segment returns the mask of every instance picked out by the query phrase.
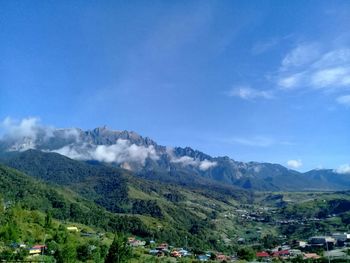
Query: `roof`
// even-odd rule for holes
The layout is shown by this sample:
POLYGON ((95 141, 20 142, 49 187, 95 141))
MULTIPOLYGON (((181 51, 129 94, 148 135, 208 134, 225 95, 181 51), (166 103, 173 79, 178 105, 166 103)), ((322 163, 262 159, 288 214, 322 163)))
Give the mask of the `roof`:
POLYGON ((31 248, 34 249, 41 249, 46 248, 46 245, 35 245, 31 248))
POLYGON ((263 251, 262 252, 258 252, 256 253, 256 257, 269 257, 270 256, 267 252, 263 251))
POLYGON ((305 253, 304 256, 305 259, 317 259, 322 258, 320 256, 315 253, 305 253))
POLYGON ((282 251, 277 251, 273 253, 273 257, 274 255, 275 257, 289 255, 290 254, 289 250, 280 250, 282 251))

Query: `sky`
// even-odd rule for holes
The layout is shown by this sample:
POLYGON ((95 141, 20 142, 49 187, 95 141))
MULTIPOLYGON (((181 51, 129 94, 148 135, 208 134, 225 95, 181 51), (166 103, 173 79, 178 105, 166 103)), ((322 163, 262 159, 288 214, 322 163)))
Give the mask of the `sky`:
POLYGON ((214 156, 228 156, 236 160, 278 163, 302 171, 318 168, 350 167, 350 14, 350 1, 287 1, 233 0, 131 1, 32 1, 0 0, 0 122, 11 120, 20 122, 23 118, 38 118, 43 124, 58 127, 77 127, 89 130, 103 125, 116 130, 131 130, 167 146, 189 146, 214 156))

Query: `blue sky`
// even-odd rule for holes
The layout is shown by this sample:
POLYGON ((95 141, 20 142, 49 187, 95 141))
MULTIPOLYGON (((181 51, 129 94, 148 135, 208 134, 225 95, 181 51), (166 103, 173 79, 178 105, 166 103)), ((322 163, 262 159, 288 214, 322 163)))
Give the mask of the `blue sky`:
POLYGON ((350 1, 148 1, 0 1, 0 120, 8 117, 17 120, 28 117, 39 117, 42 123, 58 127, 78 127, 89 129, 104 125, 114 129, 133 130, 164 145, 175 146, 190 146, 215 156, 227 155, 236 160, 275 162, 303 171, 315 168, 333 168, 350 163, 350 30, 350 1))

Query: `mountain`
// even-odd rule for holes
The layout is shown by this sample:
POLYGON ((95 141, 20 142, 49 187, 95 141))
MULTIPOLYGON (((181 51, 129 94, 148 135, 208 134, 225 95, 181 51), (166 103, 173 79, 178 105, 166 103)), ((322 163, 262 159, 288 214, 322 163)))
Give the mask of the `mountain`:
POLYGON ((17 152, 24 152, 29 149, 35 149, 44 152, 57 153, 73 159, 107 164, 114 167, 128 170, 140 177, 152 180, 183 185, 220 185, 221 189, 227 186, 233 186, 245 189, 264 191, 289 191, 312 190, 339 190, 350 189, 350 176, 337 173, 332 170, 314 170, 306 173, 302 173, 289 169, 278 164, 251 162, 247 163, 236 161, 228 157, 214 157, 188 147, 167 147, 159 145, 151 139, 129 131, 114 131, 103 127, 85 131, 76 128, 66 129, 40 128, 35 133, 25 136, 5 136, 0 143, 0 148, 5 155, 17 152))
MULTIPOLYGON (((151 239, 162 240, 176 246, 184 246, 184 237, 187 237, 186 242, 190 247, 199 248, 203 250, 212 249, 220 251, 228 250, 237 244, 237 237, 247 235, 247 229, 257 229, 256 220, 261 220, 259 224, 265 236, 271 230, 287 234, 288 229, 273 223, 288 215, 291 219, 296 214, 313 218, 317 215, 326 220, 332 211, 341 219, 339 229, 348 219, 349 210, 348 193, 303 193, 297 192, 279 193, 248 191, 242 188, 258 189, 275 187, 279 189, 304 186, 306 176, 311 183, 319 181, 319 185, 324 187, 329 183, 336 185, 345 182, 335 180, 338 174, 331 170, 327 171, 329 175, 319 176, 319 170, 312 171, 308 174, 301 174, 276 164, 260 163, 238 163, 226 157, 215 158, 190 148, 175 148, 172 153, 164 147, 168 155, 218 163, 202 173, 196 173, 200 168, 187 167, 167 160, 168 156, 163 156, 164 162, 147 157, 139 169, 132 170, 122 168, 119 162, 105 162, 93 160, 74 160, 56 152, 46 150, 2 151, 0 158, 0 193, 6 203, 17 204, 27 210, 38 210, 45 213, 51 213, 53 218, 67 222, 76 222, 113 232, 125 232, 151 239), (232 163, 237 164, 237 185, 226 184, 204 174, 214 169, 218 169, 234 171, 232 163), (242 213, 248 213, 250 219, 242 218, 242 213), (261 167, 251 173, 252 167, 261 167), (285 180, 288 176, 297 182, 285 180), (167 164, 171 169, 167 170, 167 164)), ((299 225, 295 238, 304 237, 304 227, 299 225)), ((143 146, 129 142, 130 148, 143 146)), ((99 145, 91 144, 91 148, 96 147, 96 152, 99 145)), ((153 145, 155 149, 163 146, 153 145)), ((309 230, 308 235, 315 234, 309 230)))

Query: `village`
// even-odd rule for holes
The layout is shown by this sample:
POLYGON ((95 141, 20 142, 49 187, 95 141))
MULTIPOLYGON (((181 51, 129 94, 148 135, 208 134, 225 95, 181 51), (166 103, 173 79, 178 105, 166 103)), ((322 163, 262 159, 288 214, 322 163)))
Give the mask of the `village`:
POLYGON ((272 249, 268 250, 257 251, 252 255, 248 256, 238 252, 232 255, 227 255, 223 253, 215 251, 207 251, 200 254, 196 254, 191 251, 191 249, 183 248, 176 248, 166 243, 155 244, 157 242, 151 241, 147 246, 145 241, 140 240, 134 237, 129 237, 128 241, 131 247, 143 247, 146 251, 149 247, 148 254, 158 257, 171 257, 176 258, 187 257, 196 259, 199 261, 204 261, 215 260, 221 262, 234 262, 240 260, 252 261, 256 260, 260 261, 270 261, 281 260, 286 261, 297 258, 301 260, 315 260, 323 258, 326 258, 330 260, 337 259, 350 259, 350 234, 346 233, 334 233, 329 236, 316 236, 312 237, 307 241, 294 241, 289 244, 282 244, 272 249))
MULTIPOLYGON (((290 242, 284 242, 272 249, 255 250, 248 246, 243 246, 234 253, 230 254, 217 251, 204 251, 200 252, 189 247, 176 247, 164 242, 157 242, 153 240, 146 240, 133 236, 128 237, 127 242, 134 252, 140 253, 146 256, 160 259, 165 259, 176 262, 185 258, 201 262, 213 261, 220 262, 233 262, 240 261, 253 262, 257 261, 262 262, 300 260, 297 262, 320 260, 323 258, 329 261, 342 259, 345 260, 350 260, 350 233, 332 233, 331 235, 323 236, 313 236, 306 241, 300 240, 294 240, 290 242)), ((52 253, 46 244, 37 244, 28 247, 26 244, 17 244, 13 243, 11 246, 18 249, 24 249, 28 251, 29 258, 33 260, 38 256, 52 253)), ((82 231, 77 226, 67 226, 66 230, 74 235, 78 235, 83 238, 103 238, 105 234, 82 231)))
MULTIPOLYGON (((264 226, 302 225, 325 220, 325 218, 319 218, 315 217, 298 219, 293 218, 283 219, 276 217, 276 209, 268 207, 264 207, 254 208, 250 207, 245 209, 238 209, 233 212, 223 212, 222 217, 228 220, 236 219, 243 224, 250 222, 254 224, 258 238, 253 242, 244 236, 235 236, 229 240, 235 244, 234 250, 231 253, 219 251, 201 251, 188 245, 187 238, 185 236, 183 246, 179 247, 161 240, 147 239, 134 236, 128 236, 127 241, 133 252, 147 258, 152 258, 163 261, 164 260, 174 262, 187 259, 191 262, 194 261, 205 262, 209 261, 224 262, 230 262, 243 261, 248 262, 293 261, 297 260, 299 262, 306 261, 331 260, 350 260, 350 233, 339 232, 329 233, 326 235, 318 235, 319 233, 307 239, 302 239, 296 240, 286 236, 281 236, 279 243, 273 247, 266 247, 262 241, 262 231, 264 226), (275 215, 270 218, 269 215, 275 215)), ((48 245, 44 243, 30 246, 20 243, 14 243, 10 245, 13 249, 20 251, 26 250, 29 258, 35 260, 36 257, 42 255, 49 255, 54 253, 48 245)), ((65 225, 66 232, 87 240, 91 239, 104 240, 106 233, 87 231, 75 225, 65 225)), ((245 231, 250 232, 248 225, 245 231)), ((335 215, 329 215, 328 218, 335 215)))

